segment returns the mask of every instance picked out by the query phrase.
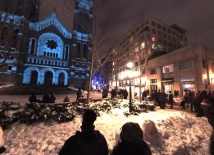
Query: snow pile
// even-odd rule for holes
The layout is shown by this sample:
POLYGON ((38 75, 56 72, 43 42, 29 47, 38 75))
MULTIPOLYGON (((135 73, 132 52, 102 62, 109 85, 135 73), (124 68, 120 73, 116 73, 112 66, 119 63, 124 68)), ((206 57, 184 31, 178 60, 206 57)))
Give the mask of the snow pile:
POLYGON ((10 83, 8 84, 2 85, 1 84, 0 89, 2 88, 5 88, 10 87, 15 85, 10 83))
MULTIPOLYGON (((131 115, 125 116, 124 112, 129 110, 126 106, 112 109, 106 113, 107 112, 100 112, 100 115, 95 122, 96 129, 101 131, 106 138, 110 152, 119 139, 120 129, 125 122, 134 122, 139 123, 144 132, 144 136, 145 140, 149 145, 152 151, 153 155, 189 155, 193 154, 196 155, 209 154, 208 151, 209 137, 212 130, 205 117, 195 117, 194 114, 173 109, 157 109, 156 111, 144 112, 137 115, 131 115)), ((77 115, 73 121, 59 124, 51 120, 41 123, 35 123, 31 125, 16 123, 4 131, 5 143, 5 147, 7 148, 6 155, 18 155, 22 154, 43 155, 49 155, 47 154, 56 155, 58 153, 65 141, 67 139, 77 131, 80 130, 81 122, 81 116, 77 115)))

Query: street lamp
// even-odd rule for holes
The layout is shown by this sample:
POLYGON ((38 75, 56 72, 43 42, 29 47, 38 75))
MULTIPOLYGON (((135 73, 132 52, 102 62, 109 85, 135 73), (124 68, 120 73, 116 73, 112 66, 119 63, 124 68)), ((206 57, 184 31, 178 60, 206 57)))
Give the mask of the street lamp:
POLYGON ((140 75, 139 71, 131 70, 133 66, 133 63, 132 62, 128 62, 126 65, 127 68, 129 68, 129 70, 123 71, 118 73, 118 79, 122 80, 127 79, 125 80, 129 80, 129 86, 128 84, 129 88, 129 112, 132 112, 133 108, 132 110, 132 96, 131 83, 131 79, 135 77, 138 77, 140 75))
MULTIPOLYGON (((130 74, 128 74, 129 78, 129 112, 132 112, 132 97, 131 84, 131 79, 130 74)), ((133 63, 132 62, 128 62, 127 65, 127 66, 130 70, 133 66, 133 63)))

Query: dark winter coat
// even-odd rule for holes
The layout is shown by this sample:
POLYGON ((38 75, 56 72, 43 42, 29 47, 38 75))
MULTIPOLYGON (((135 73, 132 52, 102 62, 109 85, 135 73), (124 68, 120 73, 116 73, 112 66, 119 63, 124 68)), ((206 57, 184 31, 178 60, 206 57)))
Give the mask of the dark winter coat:
POLYGON ((113 150, 111 154, 112 155, 150 155, 152 154, 150 149, 147 143, 143 140, 139 143, 140 142, 136 143, 133 143, 119 142, 119 144, 113 148, 113 150))
POLYGON ((42 99, 42 102, 45 103, 50 103, 50 98, 48 94, 45 94, 42 99))
POLYGON ((214 107, 212 105, 208 104, 203 104, 202 102, 202 106, 205 116, 207 117, 208 121, 213 128, 214 128, 214 107))
POLYGON ((145 90, 142 94, 142 97, 147 97, 147 92, 145 90))
POLYGON ((173 103, 173 95, 171 94, 169 94, 169 103, 173 103))
POLYGON ((38 102, 37 101, 36 95, 32 94, 29 98, 30 103, 34 102, 38 102))
POLYGON ((128 95, 128 91, 126 90, 124 90, 123 93, 124 99, 127 99, 128 95))
POLYGON ((82 91, 79 89, 76 94, 77 94, 77 96, 79 99, 82 95, 82 91))
POLYGON ((56 98, 55 94, 52 93, 50 97, 50 103, 55 103, 56 98))
POLYGON ((166 102, 166 94, 163 92, 162 91, 159 95, 159 101, 162 102, 166 102))
POLYGON ((206 97, 207 93, 206 91, 203 91, 201 92, 195 96, 195 98, 193 100, 193 105, 197 106, 195 107, 200 107, 201 105, 201 101, 206 97))
POLYGON ((213 155, 214 155, 214 105, 213 107, 214 99, 212 98, 211 97, 208 101, 210 102, 208 103, 203 103, 202 101, 201 105, 204 113, 207 118, 209 123, 212 127, 213 129, 212 133, 210 137, 210 154, 213 155))
POLYGON ((62 148, 59 153, 59 155, 108 155, 108 146, 105 138, 99 131, 93 130, 94 131, 86 132, 80 132, 78 131, 75 135, 71 137, 67 140, 62 148))

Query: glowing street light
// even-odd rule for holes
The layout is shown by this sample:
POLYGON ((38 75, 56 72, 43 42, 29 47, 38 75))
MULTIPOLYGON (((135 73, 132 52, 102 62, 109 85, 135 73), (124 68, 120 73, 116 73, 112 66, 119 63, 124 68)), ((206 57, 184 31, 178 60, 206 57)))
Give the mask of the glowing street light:
MULTIPOLYGON (((132 97, 131 94, 132 96, 131 92, 132 94, 131 87, 131 77, 129 77, 133 74, 127 74, 127 75, 129 78, 129 112, 132 112, 132 97)), ((132 62, 128 62, 127 65, 127 66, 130 70, 133 66, 133 63, 132 62)))
POLYGON ((132 70, 133 66, 133 63, 132 62, 128 62, 126 65, 128 69, 129 68, 128 70, 120 72, 118 75, 118 78, 122 80, 126 79, 127 80, 128 78, 129 82, 129 112, 132 112, 132 97, 131 82, 131 78, 132 78, 136 77, 140 75, 140 72, 138 71, 132 70))

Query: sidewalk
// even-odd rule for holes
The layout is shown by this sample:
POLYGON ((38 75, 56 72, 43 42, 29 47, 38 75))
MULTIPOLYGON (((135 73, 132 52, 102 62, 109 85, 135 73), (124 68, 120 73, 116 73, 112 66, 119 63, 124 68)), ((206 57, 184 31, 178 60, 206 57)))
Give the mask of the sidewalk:
MULTIPOLYGON (((0 95, 0 103, 4 101, 11 102, 17 102, 21 104, 29 103, 29 99, 28 101, 29 95, 0 95)), ((63 101, 66 95, 67 96, 68 96, 70 100, 70 102, 75 102, 76 100, 76 94, 56 94, 56 101, 54 102, 59 103, 63 103, 63 101)), ((92 100, 98 100, 102 98, 102 93, 92 92, 94 93, 90 93, 90 98, 91 96, 92 100)), ((36 95, 37 98, 40 99, 44 96, 42 95, 36 95)), ((87 93, 84 92, 83 95, 85 99, 87 97, 87 93)))

